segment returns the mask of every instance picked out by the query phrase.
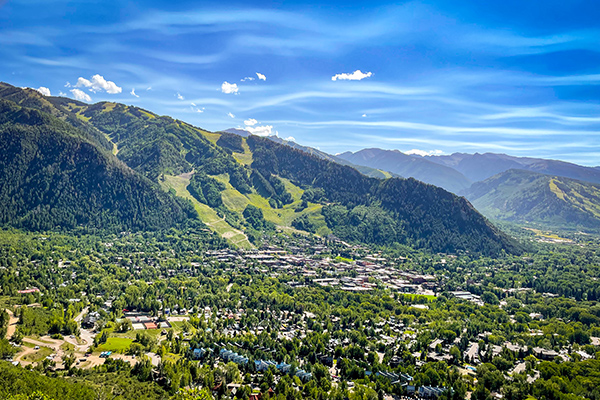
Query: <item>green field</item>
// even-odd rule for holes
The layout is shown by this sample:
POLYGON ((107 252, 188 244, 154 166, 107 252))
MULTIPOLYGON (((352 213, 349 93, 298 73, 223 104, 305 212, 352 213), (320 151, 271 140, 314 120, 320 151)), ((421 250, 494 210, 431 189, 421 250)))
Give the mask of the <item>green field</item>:
POLYGON ((40 349, 33 353, 28 354, 24 356, 23 355, 22 361, 29 362, 38 362, 44 359, 48 356, 53 353, 53 350, 47 347, 40 347, 40 349))
POLYGON ((108 338, 106 343, 102 344, 95 349, 99 352, 110 351, 119 353, 123 353, 127 351, 134 340, 129 338, 111 337, 108 338))

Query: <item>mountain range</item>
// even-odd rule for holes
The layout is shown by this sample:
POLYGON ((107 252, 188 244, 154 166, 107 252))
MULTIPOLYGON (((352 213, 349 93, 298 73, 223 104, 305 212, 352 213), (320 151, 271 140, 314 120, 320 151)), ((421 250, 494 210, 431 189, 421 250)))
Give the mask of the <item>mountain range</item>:
POLYGON ((405 177, 412 177, 421 181, 442 187, 449 191, 465 196, 481 212, 488 218, 523 223, 532 223, 554 228, 596 230, 600 227, 600 215, 596 212, 599 202, 597 195, 597 186, 600 182, 600 167, 587 167, 562 161, 527 157, 516 157, 503 154, 488 153, 480 154, 455 153, 450 155, 421 156, 405 154, 396 150, 364 149, 354 153, 346 152, 336 156, 352 163, 395 173, 405 177))
POLYGON ((0 83, 0 135, 4 157, 0 162, 0 196, 3 206, 1 225, 34 230, 77 229, 98 231, 147 230, 190 227, 208 229, 234 246, 251 247, 260 231, 278 229, 334 235, 344 240, 381 245, 404 244, 437 252, 468 251, 495 255, 501 251, 520 252, 520 246, 478 213, 468 201, 441 188, 412 179, 404 179, 370 166, 361 172, 336 157, 256 136, 242 136, 237 132, 209 132, 181 121, 132 106, 108 102, 89 104, 61 97, 46 97, 35 91, 0 83), (381 175, 377 178, 364 175, 368 172, 381 175))

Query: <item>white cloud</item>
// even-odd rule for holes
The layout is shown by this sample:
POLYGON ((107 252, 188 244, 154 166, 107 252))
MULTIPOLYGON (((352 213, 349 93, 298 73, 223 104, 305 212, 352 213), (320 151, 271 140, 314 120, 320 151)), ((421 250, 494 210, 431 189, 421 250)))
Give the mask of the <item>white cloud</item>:
POLYGON ((239 89, 238 88, 237 84, 231 84, 226 81, 222 83, 221 89, 222 93, 231 94, 237 94, 239 89))
POLYGON ((193 102, 190 103, 190 104, 195 107, 196 107, 196 104, 193 102))
POLYGON ((405 154, 413 155, 411 154, 422 156, 438 156, 443 154, 443 151, 439 150, 431 150, 429 151, 417 149, 411 149, 413 150, 406 151, 405 154))
POLYGON ((190 107, 192 111, 199 113, 203 113, 205 109, 205 107, 199 108, 198 106, 197 108, 195 103, 191 103, 191 105, 190 107))
POLYGON ((255 119, 250 118, 250 119, 244 121, 244 124, 247 126, 253 126, 257 124, 259 122, 255 119))
POLYGON ((148 91, 152 90, 152 87, 151 86, 146 89, 148 91))
POLYGON ((266 76, 263 74, 256 72, 256 74, 260 81, 261 80, 266 81, 266 76))
MULTIPOLYGON (((95 92, 103 90, 110 94, 116 94, 122 92, 122 88, 117 86, 114 82, 106 80, 103 76, 97 74, 93 76, 90 81, 82 77, 79 77, 75 87, 84 87, 89 88, 90 91, 95 92)), ((71 85, 67 82, 68 85, 70 86, 71 85)))
POLYGON ((273 133, 273 126, 271 125, 266 125, 264 126, 254 126, 256 127, 246 126, 244 129, 251 133, 251 134, 259 136, 272 136, 273 134, 277 135, 277 132, 273 133))
POLYGON ((91 97, 86 93, 79 89, 73 89, 69 91, 73 94, 73 95, 76 100, 90 102, 92 101, 91 97))
POLYGON ((176 95, 176 96, 178 100, 183 100, 185 99, 184 96, 182 96, 178 91, 176 95))
POLYGON ((65 87, 71 87, 71 86, 70 82, 67 81, 64 86, 65 87))
POLYGON ((51 96, 51 93, 49 88, 45 87, 40 87, 36 89, 34 89, 43 95, 46 96, 51 96))
POLYGON ((251 77, 246 77, 242 79, 241 78, 241 82, 249 81, 253 81, 257 78, 251 77))
POLYGON ((135 90, 133 87, 130 93, 131 95, 137 98, 139 98, 139 94, 138 96, 135 92, 135 90))
POLYGON ((202 113, 204 112, 204 108, 200 109, 201 108, 197 108, 195 111, 198 113, 202 113))
POLYGON ((343 73, 337 74, 332 77, 332 81, 341 80, 361 80, 373 76, 372 72, 368 72, 364 73, 361 70, 357 70, 352 73, 343 73))
POLYGON ((292 136, 290 136, 284 139, 284 140, 288 141, 292 141, 294 142, 297 140, 292 136))
POLYGON ((66 96, 66 93, 65 93, 61 91, 59 91, 59 96, 66 96))
POLYGON ((227 115, 232 118, 235 118, 235 115, 230 112, 227 114, 227 115))
POLYGON ((367 114, 362 114, 362 117, 367 117, 367 114))

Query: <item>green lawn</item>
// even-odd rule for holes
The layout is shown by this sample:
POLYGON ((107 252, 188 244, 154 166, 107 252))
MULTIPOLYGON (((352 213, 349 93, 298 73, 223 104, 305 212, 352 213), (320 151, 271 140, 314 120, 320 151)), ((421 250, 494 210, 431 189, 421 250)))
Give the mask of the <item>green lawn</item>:
POLYGON ((40 347, 40 349, 33 353, 28 354, 23 357, 21 361, 30 362, 36 362, 40 361, 44 359, 48 356, 53 353, 53 350, 47 347, 40 347))
POLYGON ((127 338, 113 337, 108 338, 106 343, 104 343, 97 348, 98 352, 110 351, 119 353, 123 353, 127 351, 132 343, 133 343, 133 339, 127 338))
POLYGON ((150 329, 146 330, 131 330, 127 332, 121 333, 113 333, 111 334, 113 337, 135 339, 137 334, 138 333, 142 333, 147 334, 153 337, 158 337, 161 335, 162 329, 150 329))

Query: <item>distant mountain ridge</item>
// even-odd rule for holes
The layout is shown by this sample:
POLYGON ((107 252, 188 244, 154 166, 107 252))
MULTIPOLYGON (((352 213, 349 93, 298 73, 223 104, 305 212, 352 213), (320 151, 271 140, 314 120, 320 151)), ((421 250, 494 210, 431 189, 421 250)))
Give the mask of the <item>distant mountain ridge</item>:
POLYGON ((516 157, 503 154, 490 153, 478 154, 455 153, 451 155, 417 157, 426 159, 438 164, 453 168, 461 173, 474 182, 481 181, 502 172, 512 169, 519 169, 551 175, 555 175, 595 183, 600 183, 600 170, 596 167, 587 167, 563 161, 526 157, 516 157))
POLYGON ((555 227, 599 230, 600 226, 600 185, 558 176, 542 174, 530 171, 511 169, 479 182, 475 183, 463 193, 472 203, 479 210, 490 218, 522 223, 536 223, 555 227))
POLYGON ((404 177, 411 177, 429 184, 441 187, 451 192, 456 193, 469 187, 472 182, 460 172, 450 167, 442 165, 421 157, 413 157, 396 150, 385 150, 374 148, 359 150, 355 153, 347 152, 338 155, 337 157, 357 165, 362 165, 387 171, 397 174, 404 177))

